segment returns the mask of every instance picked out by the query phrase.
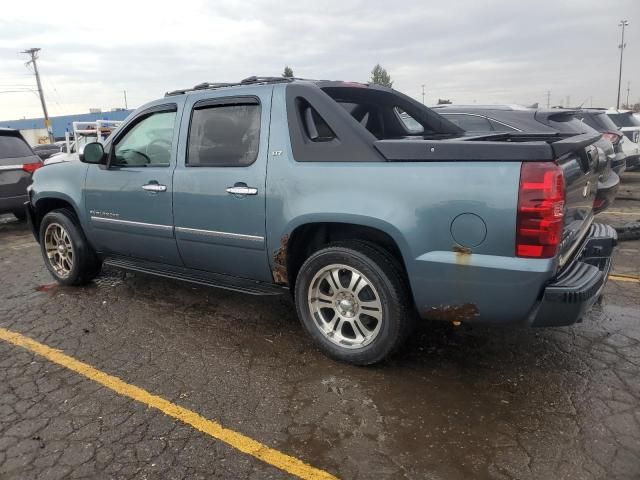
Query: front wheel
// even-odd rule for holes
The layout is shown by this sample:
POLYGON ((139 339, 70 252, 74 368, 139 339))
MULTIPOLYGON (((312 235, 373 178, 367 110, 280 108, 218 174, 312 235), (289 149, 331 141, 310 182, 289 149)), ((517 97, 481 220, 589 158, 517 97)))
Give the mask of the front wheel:
POLYGON ((100 272, 101 262, 87 240, 74 213, 67 209, 59 209, 46 214, 42 220, 40 227, 40 244, 43 257, 47 268, 57 281, 64 285, 82 285, 88 283, 100 272))
POLYGON ((325 353, 336 359, 359 365, 367 365, 381 361, 400 346, 406 338, 413 324, 414 314, 405 280, 394 259, 384 251, 360 242, 347 242, 331 245, 311 255, 301 267, 295 286, 295 301, 299 317, 308 333, 325 353))

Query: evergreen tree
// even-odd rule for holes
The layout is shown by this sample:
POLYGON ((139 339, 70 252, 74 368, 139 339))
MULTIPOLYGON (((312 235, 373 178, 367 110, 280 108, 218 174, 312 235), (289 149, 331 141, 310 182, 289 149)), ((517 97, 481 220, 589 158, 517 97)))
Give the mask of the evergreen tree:
POLYGON ((377 84, 391 88, 393 86, 393 82, 390 76, 386 70, 380 64, 376 64, 371 73, 371 83, 377 84))
POLYGON ((287 78, 293 78, 294 76, 293 70, 288 66, 285 66, 284 71, 282 75, 282 77, 287 78))

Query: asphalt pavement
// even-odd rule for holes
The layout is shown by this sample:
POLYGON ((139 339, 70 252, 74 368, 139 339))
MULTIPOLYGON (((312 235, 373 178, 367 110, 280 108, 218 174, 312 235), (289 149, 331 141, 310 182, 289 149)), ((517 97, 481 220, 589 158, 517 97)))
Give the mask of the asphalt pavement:
MULTIPOLYGON (((0 216, 0 329, 23 335, 135 387, 334 476, 347 479, 539 479, 640 479, 640 281, 640 241, 623 242, 617 249, 615 279, 608 282, 603 300, 576 326, 551 329, 499 329, 423 322, 404 351, 384 364, 370 368, 353 367, 330 360, 314 348, 299 324, 289 297, 254 297, 108 269, 88 287, 70 288, 56 286, 44 266, 39 250, 25 224, 0 216)), ((287 472, 189 424, 14 343, 0 340, 0 479, 119 478, 197 479, 202 478, 292 478, 287 472)), ((620 203, 610 209, 617 212, 635 205, 620 203)))

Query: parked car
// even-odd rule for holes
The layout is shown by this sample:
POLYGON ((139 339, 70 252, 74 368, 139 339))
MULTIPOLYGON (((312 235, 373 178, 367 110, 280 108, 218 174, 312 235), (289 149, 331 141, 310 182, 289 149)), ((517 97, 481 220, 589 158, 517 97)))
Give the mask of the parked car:
POLYGON ((569 325, 579 320, 600 295, 607 280, 617 233, 609 226, 592 222, 599 164, 598 134, 530 134, 518 132, 472 137, 445 118, 411 98, 386 87, 359 83, 252 77, 236 84, 204 84, 171 93, 138 109, 103 143, 87 144, 78 161, 51 164, 36 172, 27 209, 46 266, 57 281, 68 286, 87 283, 99 273, 101 264, 253 294, 291 293, 303 327, 320 348, 334 358, 360 365, 378 362, 403 345, 417 316, 456 323, 547 326, 569 325))
POLYGON ((625 153, 626 163, 626 168, 629 170, 633 170, 637 169, 640 165, 640 146, 636 143, 632 142, 627 136, 623 135, 620 141, 621 149, 625 153))
POLYGON ((625 136, 622 140, 622 147, 627 156, 627 169, 632 170, 637 169, 640 165, 640 119, 638 119, 636 114, 629 110, 621 110, 609 109, 606 113, 620 129, 625 136))
POLYGON ((55 143, 50 144, 40 144, 33 147, 33 151, 43 160, 45 160, 57 153, 60 153, 61 149, 60 145, 55 143))
POLYGON ((625 168, 631 168, 635 166, 637 162, 638 149, 625 140, 625 135, 621 132, 619 128, 606 113, 606 109, 596 108, 585 108, 580 110, 579 118, 596 130, 603 133, 603 136, 611 140, 617 150, 623 152, 625 159, 625 168))
POLYGON ((640 143, 640 121, 634 115, 632 111, 628 110, 619 110, 611 109, 606 111, 607 114, 625 135, 628 139, 637 144, 640 143))
MULTIPOLYGON (((577 134, 584 133, 597 134, 598 132, 587 125, 576 117, 578 111, 569 109, 541 109, 512 105, 440 105, 433 108, 447 119, 464 129, 471 135, 505 132, 552 133, 556 132, 577 134)), ((594 204, 594 214, 606 210, 614 201, 619 187, 620 181, 618 174, 623 172, 626 167, 626 158, 620 147, 617 154, 611 141, 605 138, 601 138, 595 144, 601 151, 600 159, 607 160, 601 168, 598 184, 598 191, 594 204)))
POLYGON ((19 219, 24 219, 26 215, 24 205, 27 200, 27 187, 31 182, 33 172, 42 166, 42 161, 33 151, 17 129, 0 128, 0 213, 12 213, 19 219))

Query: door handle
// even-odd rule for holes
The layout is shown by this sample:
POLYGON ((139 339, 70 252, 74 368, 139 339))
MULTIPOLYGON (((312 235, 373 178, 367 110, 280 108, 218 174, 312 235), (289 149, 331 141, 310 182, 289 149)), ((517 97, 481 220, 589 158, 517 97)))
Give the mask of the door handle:
POLYGON ((157 183, 158 182, 150 182, 150 183, 143 185, 142 188, 143 190, 153 192, 165 192, 167 189, 166 185, 162 185, 157 183))
POLYGON ((258 192, 257 188, 247 186, 245 183, 237 183, 232 187, 226 188, 226 192, 233 195, 245 196, 246 195, 256 195, 258 192))

